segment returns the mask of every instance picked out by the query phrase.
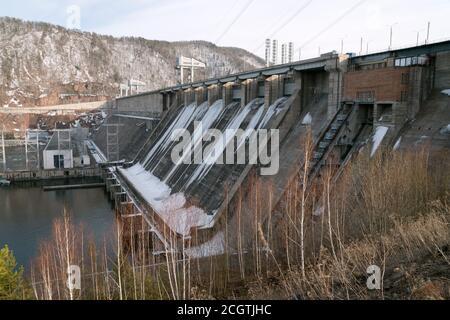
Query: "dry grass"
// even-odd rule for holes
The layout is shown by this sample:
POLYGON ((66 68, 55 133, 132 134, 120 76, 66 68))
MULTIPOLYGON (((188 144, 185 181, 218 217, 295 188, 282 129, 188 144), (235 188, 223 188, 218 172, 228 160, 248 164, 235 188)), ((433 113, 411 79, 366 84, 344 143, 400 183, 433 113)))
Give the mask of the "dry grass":
MULTIPOLYGON (((151 240, 142 228, 145 223, 118 224, 115 240, 115 255, 109 256, 104 248, 99 250, 92 242, 84 240, 81 233, 66 218, 55 223, 54 240, 44 244, 33 269, 33 285, 37 299, 215 299, 259 298, 265 299, 448 299, 450 278, 450 204, 449 199, 450 171, 447 154, 433 157, 438 161, 430 162, 428 152, 424 150, 420 152, 384 153, 373 159, 361 153, 357 162, 349 166, 335 182, 333 167, 323 170, 320 178, 312 183, 305 174, 299 174, 299 181, 289 189, 274 214, 265 212, 267 204, 271 205, 272 197, 270 186, 263 186, 256 179, 251 181, 251 188, 238 192, 236 205, 225 223, 227 248, 226 255, 201 259, 191 259, 184 253, 192 244, 187 240, 179 251, 179 239, 172 238, 162 260, 157 260, 152 254, 151 240), (68 261, 81 266, 84 274, 82 292, 68 292, 63 279, 68 261), (381 291, 369 291, 366 286, 367 277, 366 270, 370 265, 377 265, 382 269, 384 282, 381 291)), ((309 170, 306 164, 302 172, 309 170)))
MULTIPOLYGON (((307 233, 309 252, 305 272, 300 263, 291 263, 299 260, 297 253, 300 249, 300 233, 292 225, 301 226, 301 220, 295 220, 301 204, 295 204, 292 211, 292 199, 300 199, 301 195, 293 193, 289 194, 289 205, 284 211, 285 216, 280 225, 289 238, 289 250, 285 249, 286 255, 279 260, 287 265, 283 276, 279 276, 276 282, 268 285, 266 280, 257 282, 251 289, 252 297, 258 298, 341 299, 428 298, 419 294, 422 285, 432 292, 431 297, 450 298, 449 287, 450 274, 448 250, 450 244, 449 161, 435 161, 431 166, 426 149, 420 152, 386 153, 372 160, 362 154, 358 161, 347 169, 336 184, 332 184, 331 174, 325 170, 322 175, 322 182, 315 186, 316 194, 310 194, 306 204, 309 208, 307 233), (383 290, 373 292, 368 290, 366 284, 367 277, 366 270, 370 265, 377 265, 382 269, 385 281, 383 290), (438 283, 430 282, 432 277, 423 277, 422 270, 416 270, 411 274, 400 270, 424 263, 431 259, 430 268, 434 266, 442 271, 438 283), (409 281, 398 281, 406 277, 409 281), (319 211, 320 216, 312 216, 319 211)), ((443 154, 441 159, 448 159, 448 154, 443 154)))

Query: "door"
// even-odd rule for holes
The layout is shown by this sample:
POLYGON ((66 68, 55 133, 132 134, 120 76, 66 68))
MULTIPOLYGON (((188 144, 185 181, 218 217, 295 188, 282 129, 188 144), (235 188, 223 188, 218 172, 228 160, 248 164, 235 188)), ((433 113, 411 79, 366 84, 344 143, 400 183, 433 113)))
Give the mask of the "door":
POLYGON ((58 169, 60 169, 64 168, 64 155, 54 155, 54 167, 58 169))

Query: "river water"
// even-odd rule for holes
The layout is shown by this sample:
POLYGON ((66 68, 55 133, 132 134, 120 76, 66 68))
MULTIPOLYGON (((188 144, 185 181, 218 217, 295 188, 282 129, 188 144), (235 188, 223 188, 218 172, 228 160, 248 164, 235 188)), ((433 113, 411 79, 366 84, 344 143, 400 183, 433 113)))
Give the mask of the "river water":
POLYGON ((99 245, 103 245, 105 239, 108 244, 108 236, 114 231, 114 211, 106 193, 103 188, 93 189, 84 189, 44 192, 40 184, 16 185, 9 187, 0 187, 0 248, 7 244, 13 252, 19 264, 27 268, 31 260, 37 256, 40 241, 51 239, 54 218, 63 217, 64 207, 68 208, 73 221, 77 225, 83 224, 84 235, 92 236, 99 245))

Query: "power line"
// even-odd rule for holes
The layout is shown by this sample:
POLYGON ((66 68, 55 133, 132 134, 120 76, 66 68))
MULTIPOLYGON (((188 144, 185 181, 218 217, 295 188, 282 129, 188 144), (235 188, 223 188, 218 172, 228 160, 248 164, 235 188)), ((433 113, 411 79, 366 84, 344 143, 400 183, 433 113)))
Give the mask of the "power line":
POLYGON ((365 2, 368 0, 361 0, 349 9, 346 11, 323 29, 300 46, 296 51, 296 52, 300 52, 301 48, 302 49, 309 44, 314 41, 338 23, 348 15, 358 8, 359 7, 365 2))
POLYGON ((226 20, 230 15, 236 6, 240 1, 241 0, 235 0, 235 2, 231 5, 227 11, 223 16, 219 23, 218 22, 217 27, 220 27, 225 24, 226 20))
POLYGON ((302 12, 314 1, 312 0, 310 0, 302 6, 291 16, 278 28, 269 36, 269 38, 273 37, 275 35, 290 23, 302 12))
POLYGON ((234 25, 241 17, 247 10, 250 6, 255 0, 248 0, 246 4, 241 10, 238 14, 229 25, 217 39, 215 42, 217 45, 222 39, 234 25))
MULTIPOLYGON (((267 37, 267 38, 271 38, 274 36, 284 28, 290 23, 301 13, 313 2, 313 0, 309 0, 308 2, 303 5, 292 15, 280 26, 267 37)), ((257 52, 264 44, 264 41, 260 46, 256 48, 253 52, 257 52)))

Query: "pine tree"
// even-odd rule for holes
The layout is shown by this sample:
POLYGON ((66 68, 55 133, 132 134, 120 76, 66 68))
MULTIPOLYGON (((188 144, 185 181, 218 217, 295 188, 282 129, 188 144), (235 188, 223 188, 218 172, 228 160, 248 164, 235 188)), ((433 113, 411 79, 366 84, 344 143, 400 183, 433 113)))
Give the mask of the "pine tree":
POLYGON ((0 250, 0 300, 16 300, 25 298, 26 294, 26 290, 23 279, 23 267, 18 268, 17 263, 12 251, 9 250, 8 246, 6 246, 0 250))

